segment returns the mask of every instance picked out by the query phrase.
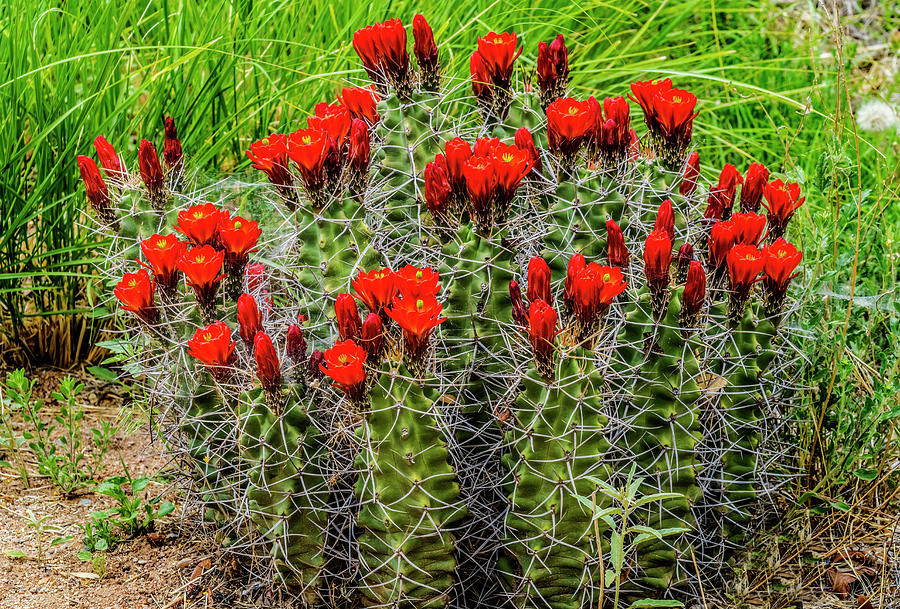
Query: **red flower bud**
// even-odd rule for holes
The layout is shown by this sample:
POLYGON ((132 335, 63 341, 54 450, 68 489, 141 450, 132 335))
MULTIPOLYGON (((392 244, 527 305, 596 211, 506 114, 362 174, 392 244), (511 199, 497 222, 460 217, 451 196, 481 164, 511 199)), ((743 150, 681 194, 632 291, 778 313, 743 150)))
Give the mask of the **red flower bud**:
POLYGON ((736 243, 758 245, 760 239, 766 224, 766 220, 764 216, 752 212, 750 213, 740 213, 734 214, 731 218, 736 243))
POLYGON ((516 50, 517 42, 517 37, 515 33, 505 33, 499 34, 492 32, 477 40, 477 51, 483 60, 486 70, 495 86, 505 89, 509 88, 514 61, 522 53, 522 48, 516 50))
POLYGON ((648 286, 651 292, 662 292, 668 287, 670 279, 669 270, 672 258, 672 244, 667 232, 660 230, 653 230, 645 241, 644 260, 644 270, 648 286))
POLYGON ((357 306, 355 301, 351 295, 346 293, 342 293, 337 296, 335 303, 335 314, 341 339, 358 341, 362 332, 362 324, 357 306))
POLYGON ((679 187, 679 191, 682 196, 689 197, 695 192, 700 171, 699 158, 699 153, 695 150, 689 157, 686 165, 681 183, 679 187))
POLYGON ((256 374, 264 390, 269 393, 278 391, 281 387, 282 381, 279 358, 271 339, 266 333, 259 331, 256 335, 254 341, 254 356, 257 366, 257 370, 256 374))
POLYGON ((384 341, 383 322, 380 316, 374 313, 369 313, 362 325, 361 336, 360 343, 366 351, 369 360, 376 364, 379 362, 383 354, 385 339, 384 341))
POLYGON ((140 242, 140 248, 154 275, 154 279, 164 292, 172 293, 176 289, 179 278, 179 272, 176 265, 186 250, 185 244, 178 239, 176 235, 171 233, 165 236, 156 234, 140 242))
POLYGON ((699 313, 703 306, 705 298, 706 288, 706 276, 701 264, 697 261, 690 261, 687 273, 687 277, 682 297, 682 305, 681 309, 682 315, 689 319, 693 318, 699 313))
POLYGON ((398 289, 395 273, 388 268, 368 272, 360 271, 351 285, 356 292, 355 296, 363 302, 371 312, 381 315, 385 308, 390 305, 398 289))
POLYGON ((408 65, 407 38, 405 29, 400 19, 392 19, 381 23, 375 23, 354 33, 353 45, 370 77, 377 82, 381 83, 386 77, 396 84, 406 80, 408 65))
POLYGON ((255 297, 245 293, 238 298, 237 305, 237 317, 239 324, 239 334, 242 339, 248 348, 252 347, 257 334, 262 331, 262 321, 255 297))
POLYGON ((537 256, 530 258, 527 277, 527 297, 530 304, 540 299, 549 304, 552 302, 551 289, 551 272, 546 262, 543 258, 537 256))
POLYGON ((112 211, 110 207, 110 198, 108 188, 100 173, 100 171, 93 159, 87 156, 79 155, 77 160, 82 179, 83 179, 88 199, 99 215, 105 221, 109 218, 112 211))
POLYGON ((464 169, 466 164, 473 155, 472 150, 468 142, 458 137, 445 143, 445 153, 446 167, 450 183, 458 197, 466 194, 466 186, 464 169))
POLYGON ((357 87, 343 88, 340 100, 347 108, 352 118, 364 120, 367 124, 372 125, 378 122, 379 116, 377 113, 377 103, 380 99, 372 86, 366 87, 357 87))
POLYGON ((267 278, 267 271, 265 265, 261 263, 248 265, 245 274, 247 282, 248 291, 253 294, 265 293, 264 285, 267 278))
POLYGON ((208 245, 216 246, 219 242, 219 229, 223 214, 212 202, 193 206, 188 209, 179 212, 177 222, 174 227, 176 231, 182 234, 193 244, 197 246, 208 245))
POLYGON ((577 152, 593 125, 594 119, 594 113, 588 101, 581 101, 571 98, 559 98, 550 104, 546 110, 547 120, 547 131, 550 151, 567 156, 574 156, 577 152))
POLYGON ((693 246, 689 243, 685 243, 680 248, 677 257, 677 266, 679 281, 684 281, 689 268, 690 263, 694 260, 693 246))
POLYGON ((520 127, 515 134, 515 146, 521 150, 527 151, 530 156, 533 168, 539 173, 542 171, 542 161, 534 142, 531 132, 525 127, 520 127))
POLYGON ((218 381, 226 380, 229 375, 227 368, 234 363, 234 354, 235 342, 232 338, 231 329, 223 321, 217 321, 205 327, 197 329, 193 336, 188 342, 188 353, 203 364, 218 381))
POLYGON ((470 73, 473 93, 476 98, 483 102, 490 103, 492 94, 490 86, 491 81, 491 77, 487 67, 481 55, 476 51, 470 56, 470 73))
POLYGON ((553 355, 557 321, 557 313, 550 305, 543 301, 538 300, 531 303, 528 315, 528 333, 539 372, 544 379, 549 381, 553 376, 553 355))
POLYGON ((627 269, 629 265, 629 254, 625 245, 624 236, 620 227, 610 218, 606 222, 608 253, 607 260, 609 265, 622 268, 627 269))
POLYGON ((148 323, 154 323, 158 318, 158 311, 154 302, 155 284, 145 269, 141 269, 136 273, 125 273, 114 290, 114 294, 119 301, 122 309, 133 312, 138 318, 148 323))
POLYGON ((427 209, 437 218, 441 217, 448 212, 453 191, 449 180, 449 176, 444 155, 438 154, 433 162, 427 163, 424 173, 424 184, 423 193, 427 209))
POLYGON ((352 123, 350 135, 350 140, 347 157, 348 165, 357 172, 365 175, 368 171, 371 154, 369 133, 367 125, 364 120, 354 119, 352 123))
POLYGON ((366 372, 364 366, 367 356, 366 351, 352 340, 338 342, 323 354, 318 350, 313 353, 310 359, 310 364, 318 364, 318 370, 327 375, 340 387, 351 400, 358 401, 365 397, 365 386, 366 372))
POLYGON ((416 14, 413 20, 414 51, 420 70, 427 72, 436 69, 438 60, 438 50, 434 40, 432 29, 422 14, 416 14))
POLYGON ((715 269, 720 268, 725 264, 728 253, 735 244, 735 234, 733 224, 729 221, 722 221, 714 224, 711 230, 708 244, 710 268, 715 269))
POLYGON ((306 358, 307 344, 301 327, 296 324, 291 324, 288 329, 286 339, 286 354, 289 359, 296 363, 300 363, 306 358))
POLYGON ((764 190, 769 178, 769 172, 765 166, 759 163, 751 163, 746 174, 741 192, 740 205, 742 212, 751 212, 755 213, 759 211, 764 190))
POLYGON ((509 282, 509 291, 511 302, 511 315, 514 322, 523 328, 528 328, 528 318, 526 309, 522 299, 521 289, 517 282, 513 280, 509 282))
POLYGON ((726 164, 723 168, 720 174, 718 183, 710 189, 708 206, 705 216, 707 218, 722 219, 724 211, 730 212, 733 206, 735 195, 737 185, 743 183, 743 178, 734 165, 730 164, 726 164))
POLYGON ((152 198, 155 194, 159 193, 164 186, 165 180, 159 160, 157 152, 153 144, 146 139, 142 139, 139 148, 139 168, 142 180, 146 187, 152 198))
POLYGON ((113 146, 102 136, 97 136, 94 141, 94 146, 103 169, 107 173, 107 177, 122 177, 125 173, 120 159, 113 146))
POLYGON ((674 231, 674 212, 671 200, 667 199, 659 206, 654 228, 654 230, 663 230, 669 237, 670 241, 674 241, 675 236, 674 231))
MULTIPOLYGON (((567 269, 567 274, 564 286, 564 301, 567 313, 569 313, 573 310, 575 299, 575 284, 576 280, 581 273, 587 266, 586 260, 582 253, 576 253, 571 256, 567 269)), ((610 219, 606 225, 609 225, 610 219)))
POLYGON ((767 218, 770 228, 771 236, 776 239, 784 235, 788 223, 796 211, 804 203, 805 198, 800 196, 800 186, 796 183, 784 183, 781 179, 777 179, 765 186, 764 195, 766 200, 763 204, 767 211, 767 218))
POLYGON ((551 101, 565 93, 569 71, 567 51, 562 34, 558 34, 552 43, 548 44, 540 41, 539 46, 537 64, 538 84, 544 100, 551 101))
POLYGON ((463 170, 473 216, 480 230, 489 231, 492 226, 494 217, 494 200, 498 183, 498 178, 495 159, 488 157, 480 157, 474 156, 466 162, 463 170))
POLYGON ((165 127, 164 149, 163 154, 165 162, 168 168, 172 169, 183 164, 183 155, 182 146, 177 134, 175 123, 173 117, 165 117, 164 123, 165 127))
POLYGON ((311 353, 308 363, 308 369, 310 376, 313 380, 321 379, 324 375, 324 369, 325 357, 323 352, 317 349, 311 353))

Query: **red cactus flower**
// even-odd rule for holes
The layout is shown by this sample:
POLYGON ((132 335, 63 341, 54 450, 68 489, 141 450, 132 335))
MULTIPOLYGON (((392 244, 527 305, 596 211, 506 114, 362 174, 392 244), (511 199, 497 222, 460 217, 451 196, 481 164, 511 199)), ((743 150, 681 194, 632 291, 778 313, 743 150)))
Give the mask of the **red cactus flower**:
POLYGON ((702 308, 704 303, 706 291, 706 275, 699 261, 691 261, 688 268, 686 281, 682 297, 681 313, 688 319, 695 318, 702 308))
POLYGON ((143 138, 140 143, 138 155, 139 161, 139 167, 141 178, 152 197, 161 191, 164 186, 165 180, 156 149, 152 143, 143 138))
POLYGON ((485 103, 490 103, 492 94, 490 89, 491 77, 486 64, 478 51, 474 51, 470 58, 470 74, 473 93, 477 99, 485 103))
POLYGON ((290 187, 294 182, 288 166, 288 136, 283 134, 273 134, 250 145, 250 150, 246 151, 247 156, 253 163, 253 167, 264 172, 272 183, 281 187, 290 187))
POLYGON ((262 321, 258 306, 255 298, 249 294, 244 293, 237 299, 237 319, 239 323, 239 335, 248 347, 252 347, 256 336, 258 332, 262 331, 262 321))
POLYGON ((170 169, 175 168, 183 163, 183 155, 182 146, 177 134, 176 126, 173 118, 167 116, 164 121, 165 129, 165 134, 163 155, 166 166, 170 169))
POLYGON ((679 89, 668 89, 657 94, 652 100, 652 104, 655 122, 666 139, 679 138, 684 138, 689 141, 691 136, 692 126, 692 121, 695 116, 694 110, 698 99, 690 92, 679 89))
POLYGON ((295 363, 299 363, 306 359, 307 345, 302 328, 297 324, 290 324, 286 336, 286 356, 295 363))
POLYGON ((266 333, 260 331, 255 335, 254 344, 254 356, 257 366, 256 374, 264 390, 268 393, 276 392, 280 389, 282 382, 282 377, 278 355, 271 339, 266 333))
POLYGON ((631 139, 629 107, 625 97, 605 98, 602 105, 592 96, 588 100, 593 116, 593 123, 589 134, 590 140, 589 155, 592 160, 602 162, 605 167, 615 167, 619 162, 627 157, 631 139))
POLYGON ((424 173, 424 182, 423 193, 427 209, 436 217, 441 217, 448 212, 453 192, 449 179, 449 175, 444 155, 438 154, 433 162, 427 163, 424 173))
MULTIPOLYGON (((366 372, 364 366, 367 356, 366 350, 351 340, 338 342, 321 356, 322 363, 318 363, 318 369, 333 380, 351 400, 360 401, 365 397, 365 388, 366 372)), ((311 362, 321 359, 315 356, 319 351, 312 353, 311 362)))
POLYGON ((741 192, 740 203, 741 211, 746 213, 749 212, 756 213, 759 211, 764 190, 769 178, 769 171, 765 166, 759 163, 751 163, 746 173, 741 192))
POLYGON ((674 242, 674 212, 671 200, 667 199, 659 206, 656 220, 654 226, 654 230, 662 230, 668 235, 670 240, 674 242))
POLYGON ((501 217, 505 217, 509 207, 521 182, 533 166, 530 153, 526 150, 498 142, 493 148, 490 155, 496 161, 495 166, 497 178, 497 185, 496 196, 501 217))
POLYGON ((218 245, 220 224, 223 213, 213 203, 206 203, 191 207, 178 213, 177 223, 174 228, 196 246, 209 245, 218 245))
POLYGON ((177 238, 175 234, 171 233, 165 236, 154 234, 149 238, 141 241, 140 246, 142 253, 154 275, 154 279, 163 291, 171 294, 175 290, 180 276, 176 265, 184 253, 186 248, 185 244, 177 238))
POLYGON ((148 323, 154 323, 158 318, 158 311, 154 301, 155 285, 145 268, 135 273, 125 273, 114 290, 114 294, 119 301, 122 309, 132 312, 140 319, 148 323))
POLYGON ((368 272, 360 271, 352 284, 355 291, 355 296, 363 302, 371 312, 381 315, 386 307, 390 305, 398 289, 395 273, 388 268, 368 272))
POLYGON ((736 243, 758 245, 759 241, 762 236, 766 221, 763 215, 752 213, 740 213, 734 214, 731 218, 736 243))
POLYGON ((743 183, 743 178, 734 165, 730 164, 726 164, 721 171, 719 178, 718 183, 710 188, 708 203, 704 218, 720 220, 726 213, 730 215, 730 212, 733 207, 737 185, 743 183))
POLYGON ((684 160, 684 156, 692 136, 692 123, 696 115, 694 111, 697 101, 696 97, 688 91, 673 88, 670 80, 666 79, 655 83, 653 81, 633 83, 631 87, 633 96, 630 97, 641 106, 649 132, 655 155, 671 168, 680 167, 684 160))
POLYGON ((535 256, 530 259, 528 268, 527 279, 527 297, 530 304, 538 300, 542 300, 549 304, 552 302, 551 289, 551 271, 546 261, 542 257, 535 256))
POLYGON ((477 138, 473 147, 473 156, 491 156, 494 151, 500 144, 500 139, 496 137, 483 137, 478 139, 477 138))
POLYGON ((785 183, 781 179, 777 179, 766 185, 764 191, 765 201, 763 205, 767 211, 767 217, 772 238, 777 238, 784 235, 788 223, 798 208, 805 202, 805 198, 800 196, 800 186, 796 183, 785 183))
POLYGON ((195 292, 198 302, 207 304, 212 302, 223 277, 221 273, 224 259, 224 252, 217 251, 207 244, 199 247, 195 247, 184 254, 177 264, 178 269, 184 273, 187 282, 195 292))
POLYGON ((568 264, 566 277, 564 287, 564 302, 567 313, 571 313, 574 307, 575 291, 575 283, 578 277, 587 265, 585 257, 580 253, 577 252, 572 255, 568 264))
POLYGON ((734 245, 736 241, 736 237, 733 223, 730 221, 721 221, 712 226, 708 243, 710 269, 716 269, 721 268, 726 262, 727 256, 734 245))
POLYGON ((402 81, 407 76, 409 59, 407 48, 407 33, 400 19, 394 18, 380 24, 379 35, 377 42, 384 68, 390 78, 395 82, 402 81))
POLYGON ((236 342, 232 338, 231 329, 223 321, 217 321, 205 327, 197 329, 192 337, 188 342, 188 353, 203 364, 217 380, 222 381, 227 380, 230 371, 226 369, 233 364, 235 359, 234 352, 236 342))
POLYGON ((360 319, 360 315, 354 298, 349 293, 341 293, 336 297, 335 306, 335 314, 341 339, 359 341, 362 333, 362 323, 360 319))
POLYGON ((324 373, 324 369, 325 357, 323 352, 317 349, 310 354, 310 356, 307 365, 308 374, 312 380, 318 380, 325 376, 324 373))
POLYGON ((611 217, 606 223, 607 233, 607 245, 608 249, 607 260, 610 266, 619 267, 623 269, 627 269, 629 265, 629 254, 626 247, 623 233, 621 229, 611 217))
POLYGON ((369 133, 367 125, 365 121, 358 119, 353 119, 351 126, 349 145, 347 155, 348 166, 361 174, 366 174, 368 171, 371 154, 369 133))
POLYGON ((374 81, 378 82, 384 68, 383 63, 383 58, 378 44, 378 40, 380 33, 380 24, 376 23, 356 31, 353 37, 352 44, 364 67, 370 78, 374 81))
POLYGON ((428 75, 436 73, 438 69, 438 49, 435 43, 432 29, 422 14, 416 14, 413 19, 414 53, 416 57, 419 68, 423 75, 428 75))
POLYGON ((110 198, 108 188, 94 160, 88 156, 79 155, 77 158, 80 174, 84 182, 88 199, 99 215, 105 219, 110 213, 110 198))
POLYGON ((563 35, 559 33, 552 43, 539 42, 537 65, 538 84, 544 100, 551 101, 556 97, 564 94, 567 83, 569 71, 568 60, 568 54, 563 35))
POLYGON ((514 60, 522 53, 522 48, 516 49, 517 43, 517 37, 515 33, 505 33, 499 34, 492 32, 478 40, 477 45, 478 52, 482 59, 493 84, 504 89, 509 89, 514 60))
POLYGON ((668 287, 670 279, 669 270, 672 258, 672 245, 671 240, 666 232, 662 230, 653 230, 648 236, 645 242, 644 259, 644 270, 648 286, 651 291, 658 293, 663 291, 668 287))
POLYGON ((672 89, 672 82, 669 78, 657 81, 635 82, 630 85, 631 93, 628 97, 640 105, 645 116, 645 119, 653 114, 653 99, 660 93, 672 89))
POLYGON ((526 309, 522 297, 520 285, 512 279, 509 283, 509 291, 511 303, 511 315, 514 322, 523 328, 527 328, 528 324, 528 318, 526 309))
POLYGON ((454 191, 459 196, 466 194, 466 186, 464 169, 466 164, 473 155, 470 144, 461 138, 457 137, 446 142, 444 147, 445 151, 446 167, 450 183, 454 191))
POLYGON ((223 211, 221 215, 218 240, 225 252, 227 263, 239 265, 246 264, 249 252, 255 251, 257 243, 262 231, 258 227, 258 223, 239 216, 231 217, 228 211, 223 211))
POLYGON ((547 131, 550 150, 568 156, 575 155, 592 127, 594 120, 594 114, 589 101, 581 101, 571 98, 559 98, 550 104, 546 110, 547 120, 547 131))
POLYGON ((292 133, 288 137, 288 155, 297 165, 304 185, 311 194, 321 191, 325 183, 325 163, 330 149, 328 133, 322 130, 314 129, 302 129, 292 133))
POLYGON ((521 150, 527 151, 531 159, 533 169, 539 173, 542 173, 542 161, 534 142, 531 132, 525 127, 520 127, 515 134, 515 146, 521 150))
POLYGON ((441 289, 439 281, 439 274, 434 271, 429 267, 421 268, 411 265, 407 265, 396 273, 397 286, 399 291, 403 298, 417 298, 437 296, 441 289))
POLYGON ((264 264, 260 263, 248 265, 245 274, 249 293, 257 294, 265 291, 264 286, 268 276, 267 270, 264 264))
POLYGON ((679 249, 676 259, 677 277, 679 282, 682 282, 686 280, 686 276, 689 269, 689 265, 694 259, 694 255, 693 246, 689 243, 684 243, 679 249))
POLYGON ((530 304, 528 315, 528 332, 538 370, 542 377, 546 380, 553 378, 553 355, 558 317, 556 311, 544 301, 536 300, 530 304))
POLYGON ((435 327, 444 322, 446 318, 440 317, 442 306, 434 297, 425 296, 418 298, 394 298, 391 308, 386 311, 387 315, 397 322, 403 332, 405 346, 410 357, 415 361, 422 361, 427 352, 428 346, 428 340, 435 327))
POLYGON ((795 271, 802 259, 802 254, 794 245, 779 237, 776 241, 764 248, 765 260, 763 282, 770 297, 776 305, 780 306, 784 299, 791 280, 797 275, 795 271))
POLYGON ((591 262, 575 277, 572 283, 573 310, 576 317, 582 325, 583 334, 582 338, 586 338, 593 333, 597 323, 617 295, 624 291, 627 286, 622 273, 618 267, 601 266, 595 262, 591 262))
POLYGON ((323 131, 334 140, 338 148, 342 148, 351 128, 351 117, 349 109, 345 106, 340 104, 329 104, 322 102, 315 105, 315 114, 307 118, 307 124, 309 129, 323 131))
POLYGON ((687 161, 681 183, 679 187, 679 193, 683 196, 688 197, 692 195, 696 189, 700 171, 699 154, 697 151, 693 151, 687 161))
POLYGON ((100 165, 107 174, 108 177, 119 177, 124 175, 125 171, 120 159, 114 147, 101 135, 96 137, 94 141, 94 146, 100 161, 100 165))
POLYGON ((366 351, 369 360, 377 364, 383 354, 385 341, 384 339, 383 322, 380 316, 374 313, 369 313, 362 325, 360 343, 366 351))
POLYGON ((463 171, 470 202, 472 215, 481 230, 489 230, 493 223, 494 209, 494 198, 497 190, 498 180, 496 165, 496 160, 490 157, 473 157, 466 162, 463 171))
POLYGON ((365 87, 353 87, 343 88, 340 99, 342 104, 346 106, 352 118, 364 120, 367 124, 372 125, 378 122, 379 116, 377 113, 377 103, 380 99, 372 85, 365 87))
POLYGON ((727 256, 728 273, 732 292, 736 293, 745 299, 753 284, 763 270, 766 262, 766 255, 753 245, 738 244, 733 247, 727 256))

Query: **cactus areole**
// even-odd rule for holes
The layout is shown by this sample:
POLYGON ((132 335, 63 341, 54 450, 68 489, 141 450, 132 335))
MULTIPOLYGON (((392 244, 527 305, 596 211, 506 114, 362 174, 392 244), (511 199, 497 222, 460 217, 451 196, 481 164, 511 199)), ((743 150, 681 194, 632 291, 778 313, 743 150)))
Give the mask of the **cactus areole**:
POLYGON ((352 36, 367 81, 348 82, 338 98, 314 105, 307 122, 288 133, 266 134, 247 146, 255 177, 211 182, 193 168, 191 144, 178 140, 174 118, 166 117, 162 164, 152 140, 142 140, 137 158, 119 158, 127 137, 96 137, 98 159, 78 157, 93 218, 113 244, 99 267, 110 285, 110 304, 126 330, 117 346, 151 401, 157 427, 223 542, 262 583, 317 607, 465 608, 500 607, 579 609, 593 607, 615 587, 623 599, 671 599, 692 591, 699 577, 713 582, 730 555, 763 520, 787 468, 780 440, 796 377, 795 326, 802 253, 788 241, 791 217, 804 200, 799 188, 754 162, 743 177, 732 164, 708 180, 692 139, 698 98, 666 79, 622 84, 606 98, 577 99, 569 90, 569 51, 561 34, 549 43, 523 39, 514 32, 491 32, 473 41, 469 74, 449 74, 426 18, 417 14, 409 28, 397 18, 366 27, 352 36), (664 496, 630 511, 632 524, 667 533, 626 548, 621 578, 609 577, 614 521, 597 517, 610 503, 601 486, 617 487, 633 468, 643 483, 637 494, 664 496), (537 56, 536 74, 519 59, 525 48, 537 56))

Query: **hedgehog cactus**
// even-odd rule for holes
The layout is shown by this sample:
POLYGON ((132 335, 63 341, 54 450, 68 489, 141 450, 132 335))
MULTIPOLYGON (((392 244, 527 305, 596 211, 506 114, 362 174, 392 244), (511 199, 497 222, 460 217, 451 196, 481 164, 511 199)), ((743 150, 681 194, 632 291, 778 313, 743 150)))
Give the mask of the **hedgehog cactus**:
POLYGON ((510 600, 516 607, 593 607, 603 595, 609 556, 595 480, 617 485, 634 468, 649 494, 666 493, 637 513, 646 529, 682 532, 642 544, 629 567, 629 597, 678 595, 694 584, 693 557, 711 578, 754 523, 752 513, 785 470, 778 457, 778 416, 791 397, 789 285, 802 255, 783 238, 801 199, 797 185, 773 180, 762 165, 752 164, 745 179, 731 164, 706 188, 691 138, 696 98, 666 80, 633 83, 629 96, 642 110, 647 132, 637 136, 626 97, 579 100, 568 96, 568 51, 562 36, 537 48, 537 90, 517 79, 518 37, 492 32, 478 40, 466 82, 445 73, 428 22, 415 16, 412 68, 405 28, 397 18, 356 31, 352 43, 372 84, 344 88, 337 103, 319 103, 303 129, 257 140, 246 154, 270 185, 229 190, 215 202, 206 199, 219 191, 199 182, 168 118, 162 166, 150 141, 141 141, 138 174, 131 174, 104 137, 95 142, 102 169, 86 156, 77 161, 100 229, 113 238, 103 269, 121 309, 129 312, 127 352, 153 403, 166 446, 181 462, 197 496, 232 549, 269 556, 268 582, 277 579, 311 606, 492 607, 510 600))

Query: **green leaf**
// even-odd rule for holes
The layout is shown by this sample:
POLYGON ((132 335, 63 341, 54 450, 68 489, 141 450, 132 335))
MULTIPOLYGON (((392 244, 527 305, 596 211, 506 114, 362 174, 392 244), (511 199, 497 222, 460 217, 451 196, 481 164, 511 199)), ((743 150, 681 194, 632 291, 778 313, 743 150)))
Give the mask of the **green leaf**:
POLYGON ((633 602, 629 607, 629 609, 636 609, 644 607, 656 607, 683 608, 684 604, 680 601, 675 600, 663 599, 656 600, 652 599, 643 599, 633 602))
POLYGON ((175 508, 174 504, 170 501, 164 501, 159 507, 157 513, 157 517, 162 517, 167 515, 171 513, 175 508))
POLYGON ((99 366, 92 366, 88 368, 88 372, 89 372, 97 378, 104 381, 110 382, 114 382, 118 381, 118 375, 113 371, 103 367, 99 366))
POLYGON ((50 543, 50 547, 52 547, 66 543, 74 539, 74 536, 65 536, 63 537, 58 537, 53 539, 50 543))
POLYGON ((615 582, 617 575, 613 570, 607 569, 605 572, 605 586, 608 587, 612 585, 615 582))
POLYGON ((78 552, 77 557, 83 562, 90 562, 92 559, 92 552, 88 551, 80 551, 82 552, 78 552))
POLYGON ((829 503, 833 508, 843 512, 848 512, 851 510, 851 506, 845 502, 839 501, 834 501, 829 503))
POLYGON ((634 502, 634 507, 638 507, 650 503, 673 499, 680 499, 684 498, 684 495, 679 493, 657 493, 649 495, 643 496, 641 498, 634 502))
POLYGON ((7 550, 9 549, 3 551, 6 556, 12 559, 16 559, 27 558, 27 554, 21 551, 17 550, 7 550))
POLYGON ((98 551, 106 551, 108 548, 108 543, 106 539, 101 537, 94 544, 93 550, 98 551))
POLYGON ((855 476, 861 480, 867 481, 871 481, 875 480, 878 476, 878 469, 859 468, 853 472, 855 476))
POLYGON ((131 485, 132 491, 136 493, 144 490, 151 481, 149 477, 142 477, 133 480, 131 485))
POLYGON ((610 537, 611 537, 610 548, 610 559, 613 570, 617 573, 621 573, 624 565, 624 554, 623 539, 621 533, 612 530, 610 537))

